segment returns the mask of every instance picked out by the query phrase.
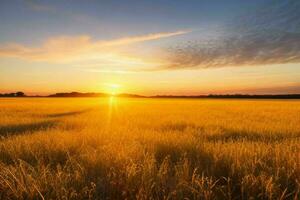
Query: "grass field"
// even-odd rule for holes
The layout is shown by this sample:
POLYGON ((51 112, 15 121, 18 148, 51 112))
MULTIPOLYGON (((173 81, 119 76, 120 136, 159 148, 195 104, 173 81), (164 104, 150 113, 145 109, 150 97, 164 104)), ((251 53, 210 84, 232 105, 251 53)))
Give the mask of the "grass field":
POLYGON ((300 100, 252 100, 170 99, 125 99, 113 97, 111 98, 14 98, 0 99, 0 199, 202 199, 300 199, 300 100))

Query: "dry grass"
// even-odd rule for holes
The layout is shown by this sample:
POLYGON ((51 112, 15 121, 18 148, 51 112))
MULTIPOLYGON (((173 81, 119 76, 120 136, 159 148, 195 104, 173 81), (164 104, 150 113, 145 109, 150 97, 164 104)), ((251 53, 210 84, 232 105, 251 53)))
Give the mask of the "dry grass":
POLYGON ((121 99, 97 98, 55 99, 29 98, 27 99, 0 99, 0 199, 185 199, 300 199, 300 101, 258 100, 215 100, 121 99))

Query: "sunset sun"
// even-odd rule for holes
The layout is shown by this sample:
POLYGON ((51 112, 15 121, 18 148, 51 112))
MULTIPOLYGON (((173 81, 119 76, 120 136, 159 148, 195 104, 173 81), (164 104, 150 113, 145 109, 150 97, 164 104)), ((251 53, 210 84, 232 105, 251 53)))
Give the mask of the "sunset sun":
POLYGON ((104 85, 106 85, 106 92, 112 96, 114 96, 119 93, 120 93, 121 84, 120 86, 120 84, 112 83, 108 83, 104 85))

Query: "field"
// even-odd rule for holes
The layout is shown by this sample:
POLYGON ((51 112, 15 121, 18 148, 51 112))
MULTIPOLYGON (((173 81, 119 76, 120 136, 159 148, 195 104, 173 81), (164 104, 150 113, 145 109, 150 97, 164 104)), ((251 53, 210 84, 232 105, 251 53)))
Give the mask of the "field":
POLYGON ((249 100, 175 99, 156 99, 120 98, 113 97, 109 98, 0 98, 0 199, 203 199, 300 199, 300 100, 249 100))

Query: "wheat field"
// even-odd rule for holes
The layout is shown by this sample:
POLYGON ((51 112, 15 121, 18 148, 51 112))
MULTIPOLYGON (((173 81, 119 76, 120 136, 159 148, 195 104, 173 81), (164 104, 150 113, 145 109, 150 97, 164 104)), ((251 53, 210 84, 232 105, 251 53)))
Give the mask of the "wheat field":
POLYGON ((109 98, 0 98, 0 199, 296 199, 300 199, 300 100, 240 100, 186 99, 153 99, 112 97, 109 98))

